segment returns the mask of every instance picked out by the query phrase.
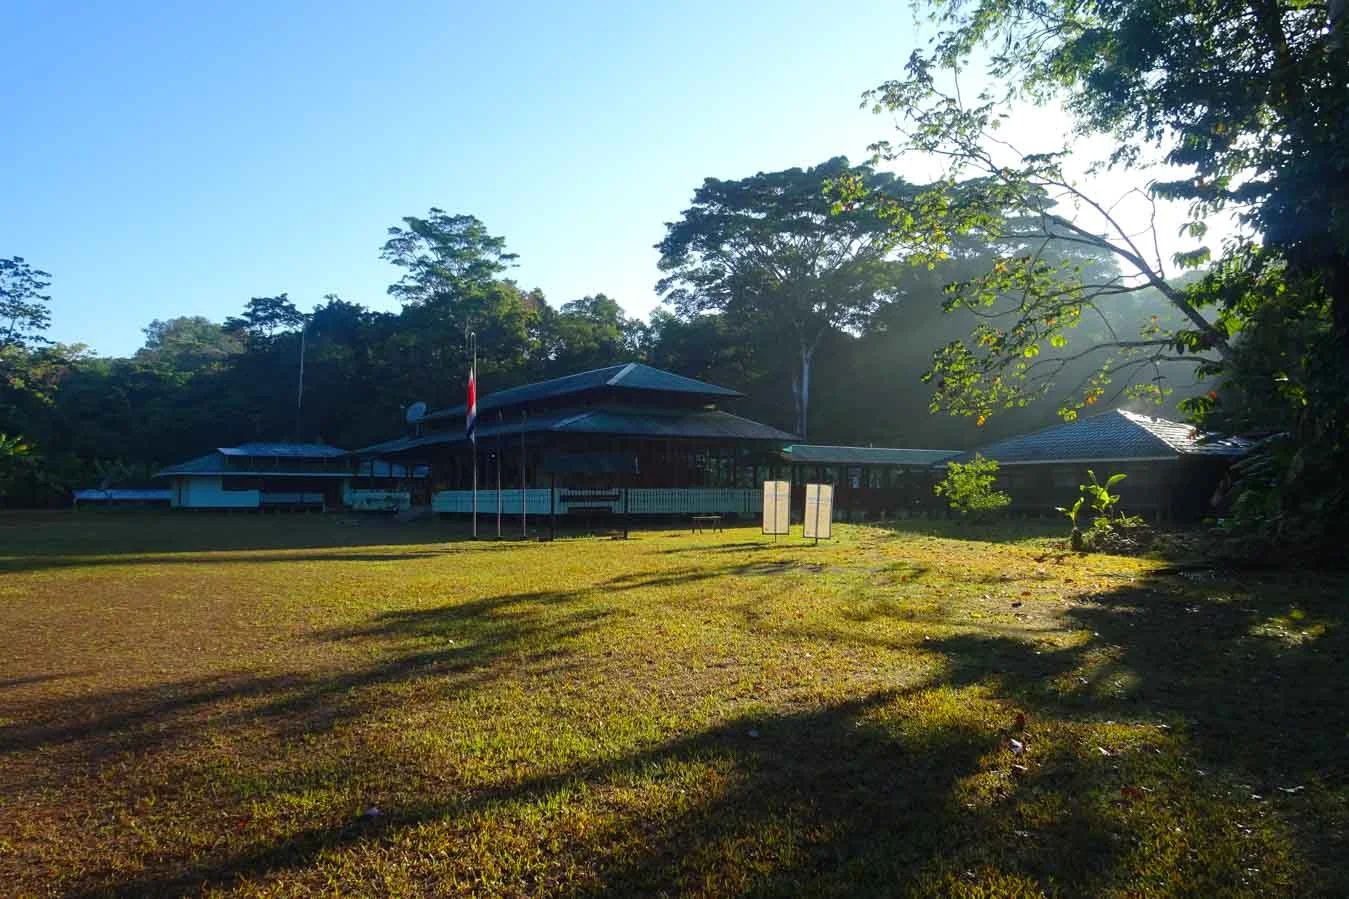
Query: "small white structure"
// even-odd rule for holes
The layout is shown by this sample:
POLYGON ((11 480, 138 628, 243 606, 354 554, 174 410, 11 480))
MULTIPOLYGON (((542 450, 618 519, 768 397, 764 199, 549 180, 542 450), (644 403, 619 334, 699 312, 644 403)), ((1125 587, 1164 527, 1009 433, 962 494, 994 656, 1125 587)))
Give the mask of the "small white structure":
POLYGON ((156 478, 171 478, 170 505, 176 508, 211 509, 321 509, 342 507, 354 473, 350 459, 343 449, 321 444, 270 443, 249 443, 234 447, 221 447, 210 453, 158 472, 156 478))
POLYGON ((166 492, 169 504, 175 508, 325 510, 347 508, 353 511, 392 512, 407 510, 413 502, 409 483, 428 476, 424 467, 416 468, 374 460, 358 463, 343 449, 323 444, 273 443, 250 443, 235 447, 223 447, 205 455, 160 471, 155 477, 171 478, 172 488, 166 492))
POLYGON ((806 484, 803 536, 808 539, 829 539, 832 535, 833 501, 833 486, 828 484, 806 484))
POLYGON ((790 484, 786 481, 765 481, 763 492, 763 533, 767 535, 785 535, 790 533, 790 484))
POLYGON ((427 472, 378 461, 366 461, 359 465, 345 450, 324 444, 250 443, 235 447, 221 447, 208 454, 158 472, 155 477, 171 479, 171 488, 163 492, 168 503, 175 508, 208 509, 258 509, 323 510, 347 508, 354 511, 395 512, 410 509, 412 498, 407 483, 414 478, 425 478, 427 472))

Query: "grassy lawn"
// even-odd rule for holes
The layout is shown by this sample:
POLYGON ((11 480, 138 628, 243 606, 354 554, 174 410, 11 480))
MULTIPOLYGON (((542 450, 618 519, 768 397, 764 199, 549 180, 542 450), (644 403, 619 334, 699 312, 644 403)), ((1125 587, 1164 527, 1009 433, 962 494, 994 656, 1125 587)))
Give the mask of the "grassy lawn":
POLYGON ((627 542, 469 543, 449 524, 354 524, 338 518, 66 514, 0 515, 0 893, 11 895, 785 895, 1083 896, 1349 895, 1349 646, 1344 623, 1349 581, 1320 573, 1167 572, 1162 563, 1100 556, 1067 558, 1043 539, 977 540, 955 528, 841 526, 833 543, 769 542, 753 528, 714 534, 643 530, 627 542))

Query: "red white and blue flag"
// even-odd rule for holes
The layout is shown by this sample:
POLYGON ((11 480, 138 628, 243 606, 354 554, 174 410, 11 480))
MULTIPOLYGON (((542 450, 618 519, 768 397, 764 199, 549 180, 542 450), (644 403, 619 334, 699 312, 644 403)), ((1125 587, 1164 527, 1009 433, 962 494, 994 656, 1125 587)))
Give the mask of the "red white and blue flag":
POLYGON ((466 437, 476 446, 476 424, 477 414, 476 391, 476 374, 475 367, 471 367, 468 385, 466 421, 466 437))

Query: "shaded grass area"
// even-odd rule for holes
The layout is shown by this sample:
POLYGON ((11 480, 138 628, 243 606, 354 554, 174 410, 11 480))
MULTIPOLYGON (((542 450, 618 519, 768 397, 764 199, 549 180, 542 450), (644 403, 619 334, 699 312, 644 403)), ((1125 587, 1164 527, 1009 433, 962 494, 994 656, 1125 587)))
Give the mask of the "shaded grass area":
POLYGON ((986 543, 965 531, 840 526, 833 543, 771 542, 750 528, 705 535, 645 530, 629 541, 565 540, 549 544, 468 543, 442 524, 348 526, 334 519, 43 515, 0 517, 0 854, 0 882, 19 895, 849 895, 1349 895, 1345 600, 1349 581, 1312 572, 1254 576, 1168 569, 1147 560, 1068 556, 1011 529, 986 543))

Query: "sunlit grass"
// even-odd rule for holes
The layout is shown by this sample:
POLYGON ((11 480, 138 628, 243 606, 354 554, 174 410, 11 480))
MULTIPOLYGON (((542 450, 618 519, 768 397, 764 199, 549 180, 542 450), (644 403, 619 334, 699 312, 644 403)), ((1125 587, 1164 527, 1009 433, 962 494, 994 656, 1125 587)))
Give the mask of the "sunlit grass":
POLYGON ((1326 575, 1179 577, 1152 561, 1064 554, 1036 533, 915 524, 911 531, 841 525, 832 543, 774 542, 750 528, 693 536, 684 531, 637 531, 629 542, 582 538, 546 543, 468 543, 453 524, 390 525, 314 517, 0 516, 0 878, 15 895, 782 895, 1334 895, 1349 892, 1346 861, 1345 581, 1326 575))

